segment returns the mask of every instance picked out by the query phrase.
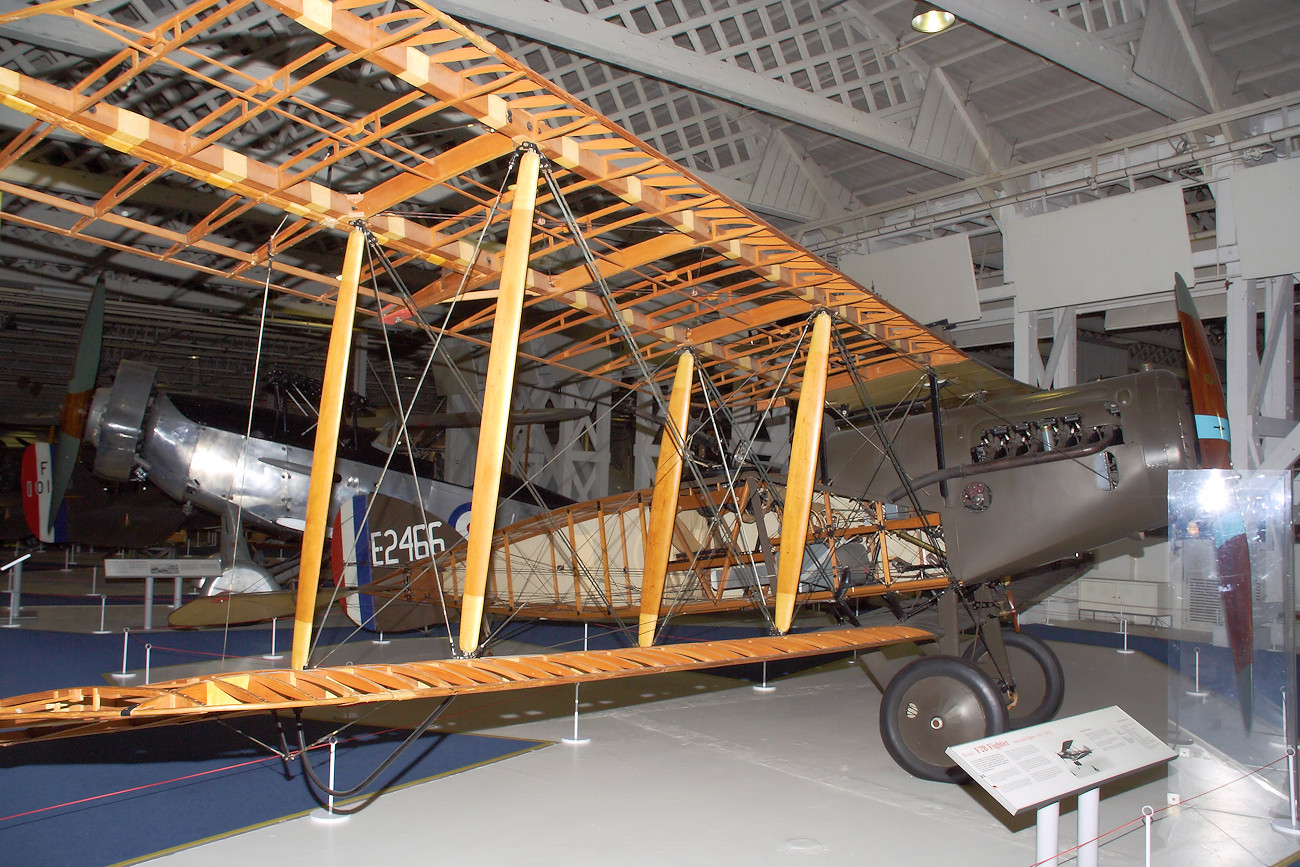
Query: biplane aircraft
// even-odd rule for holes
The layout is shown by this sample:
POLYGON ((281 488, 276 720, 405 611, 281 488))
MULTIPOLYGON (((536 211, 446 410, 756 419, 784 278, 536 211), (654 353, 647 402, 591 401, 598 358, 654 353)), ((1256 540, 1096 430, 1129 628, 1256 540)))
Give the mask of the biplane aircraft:
MULTIPOLYGON (((292 558, 272 571, 251 556, 246 532, 296 536, 303 527, 314 415, 288 412, 287 406, 308 406, 313 385, 278 371, 267 377, 275 409, 237 407, 191 397, 175 400, 158 386, 152 365, 123 360, 110 387, 94 390, 103 326, 104 286, 100 283, 93 292, 65 402, 58 442, 29 445, 23 460, 23 498, 29 530, 42 541, 131 549, 159 544, 200 511, 220 522, 222 572, 201 582, 200 598, 173 611, 168 620, 175 627, 219 626, 291 616, 294 604, 293 592, 280 589, 294 575, 292 558), (94 463, 79 460, 83 438, 94 447, 94 463)), ((406 532, 407 542, 389 546, 388 563, 408 562, 415 553, 461 538, 468 521, 470 489, 433 479, 432 468, 406 449, 406 461, 394 468, 394 448, 432 430, 473 423, 472 414, 375 411, 365 401, 352 395, 352 425, 366 436, 344 437, 339 467, 349 483, 336 489, 336 498, 373 497, 382 478, 392 522, 376 532, 406 532), (446 525, 433 515, 448 516, 446 525)), ((571 502, 557 493, 506 476, 498 520, 508 521, 571 502)), ((510 415, 512 424, 548 424, 587 414, 583 409, 518 410, 510 415)), ((380 528, 379 514, 369 524, 380 528)))
MULTIPOLYGON (((214 510, 229 506, 242 465, 255 461, 292 479, 303 539, 291 667, 125 687, 90 686, 0 700, 0 740, 6 743, 309 707, 340 707, 714 667, 921 643, 939 652, 912 661, 887 684, 880 725, 889 752, 918 777, 951 779, 945 747, 1053 714, 1060 701, 1060 666, 1041 643, 1002 628, 1004 576, 1164 522, 1163 473, 1197 462, 1196 427, 1186 398, 1171 376, 1154 372, 1042 395, 975 361, 518 61, 421 0, 371 8, 325 1, 198 2, 146 30, 83 3, 44 4, 0 15, 6 27, 40 26, 48 18, 112 44, 73 88, 10 69, 0 70, 0 104, 32 120, 0 156, 7 165, 55 132, 121 153, 130 168, 92 203, 0 179, 5 200, 36 199, 60 215, 40 228, 196 272, 249 291, 272 290, 334 307, 313 454, 258 452, 172 417, 144 371, 127 372, 128 397, 105 401, 97 453, 123 471, 162 475, 195 498, 194 473, 160 468, 150 456, 155 443, 217 441, 203 468, 229 478, 202 491, 214 510), (367 518, 376 498, 336 456, 349 347, 358 316, 367 328, 417 327, 436 349, 454 341, 487 351, 470 520, 463 541, 447 535, 422 558, 385 570, 367 518), (647 404, 664 424, 653 489, 525 515, 504 513, 499 491, 517 365, 544 365, 647 404), (311 667, 309 653, 324 548, 333 517, 341 516, 333 544, 370 604, 359 616, 383 628, 458 622, 454 659, 389 665, 311 667), (492 658, 483 624, 527 615, 627 621, 636 646, 617 650, 492 658), (661 645, 661 623, 680 612, 758 611, 769 624, 770 637, 661 645), (254 56, 222 36, 227 17, 254 13, 272 18, 295 37, 254 56), (790 455, 781 468, 754 459, 744 434, 778 410, 793 416, 790 455), (253 153, 233 149, 230 134, 253 117, 294 128, 295 148, 253 153), (118 209, 145 189, 188 191, 183 210, 141 220, 118 209), (231 227, 269 209, 285 216, 273 239, 237 243, 231 227), (184 112, 157 120, 138 99, 157 90, 199 96, 184 112), (795 632, 795 612, 822 604, 849 625, 795 632), (100 221, 132 228, 140 242, 129 250, 96 239, 100 221), (1044 686, 1022 695, 1011 665, 1028 663, 1044 686), (361 82, 371 85, 365 100, 333 97, 361 82), (882 614, 903 623, 856 626, 882 614), (978 635, 962 660, 963 633, 978 635)), ((265 490, 269 521, 282 520, 284 488, 265 490)))

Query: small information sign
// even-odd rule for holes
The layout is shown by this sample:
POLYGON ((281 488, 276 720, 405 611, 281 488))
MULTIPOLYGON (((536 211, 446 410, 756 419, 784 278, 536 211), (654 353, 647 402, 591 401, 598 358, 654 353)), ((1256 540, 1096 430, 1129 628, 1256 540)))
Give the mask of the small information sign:
POLYGON ((221 562, 215 559, 141 559, 105 558, 104 563, 106 578, 154 578, 158 579, 177 578, 198 578, 218 576, 222 573, 221 562))
POLYGON ((1015 815, 1099 787, 1102 783, 1175 759, 1175 753, 1163 742, 1119 708, 1114 706, 1017 730, 948 748, 946 753, 1005 808, 1015 815))

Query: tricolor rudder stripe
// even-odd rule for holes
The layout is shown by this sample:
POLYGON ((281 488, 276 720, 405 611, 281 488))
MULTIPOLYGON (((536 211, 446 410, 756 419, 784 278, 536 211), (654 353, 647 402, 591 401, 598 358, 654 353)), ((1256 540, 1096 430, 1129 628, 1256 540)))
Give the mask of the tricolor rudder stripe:
POLYGON ((28 446, 24 453, 21 476, 23 508, 27 526, 38 539, 45 543, 59 543, 67 541, 67 500, 61 503, 56 514, 51 517, 55 447, 48 443, 35 443, 28 446))
MULTIPOLYGON (((356 590, 369 584, 373 579, 369 525, 366 520, 367 497, 358 495, 343 500, 335 520, 331 543, 331 558, 333 577, 337 584, 349 590, 356 590)), ((344 595, 343 604, 346 615, 351 621, 364 628, 375 630, 375 598, 369 594, 352 592, 344 595)))

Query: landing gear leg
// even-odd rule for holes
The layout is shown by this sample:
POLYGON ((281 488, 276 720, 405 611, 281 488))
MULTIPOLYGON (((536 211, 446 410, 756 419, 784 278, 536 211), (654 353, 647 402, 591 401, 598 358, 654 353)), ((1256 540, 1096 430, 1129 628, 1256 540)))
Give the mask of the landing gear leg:
POLYGON ((1059 659, 1044 642, 1026 633, 1006 631, 998 626, 997 642, 1001 647, 1001 654, 995 652, 992 642, 986 641, 984 631, 964 651, 963 658, 975 664, 993 679, 1008 706, 1010 727, 1014 729, 1040 724, 1053 718, 1060 709, 1064 696, 1064 675, 1059 659))

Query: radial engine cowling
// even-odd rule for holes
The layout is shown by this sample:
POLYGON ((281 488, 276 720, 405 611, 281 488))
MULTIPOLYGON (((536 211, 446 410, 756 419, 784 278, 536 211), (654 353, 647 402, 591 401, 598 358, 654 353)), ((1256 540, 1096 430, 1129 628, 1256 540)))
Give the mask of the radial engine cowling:
POLYGON ((97 390, 87 417, 86 429, 89 440, 96 448, 94 472, 105 479, 125 482, 131 478, 143 432, 143 424, 150 405, 156 369, 149 365, 131 361, 122 361, 112 386, 97 390))

